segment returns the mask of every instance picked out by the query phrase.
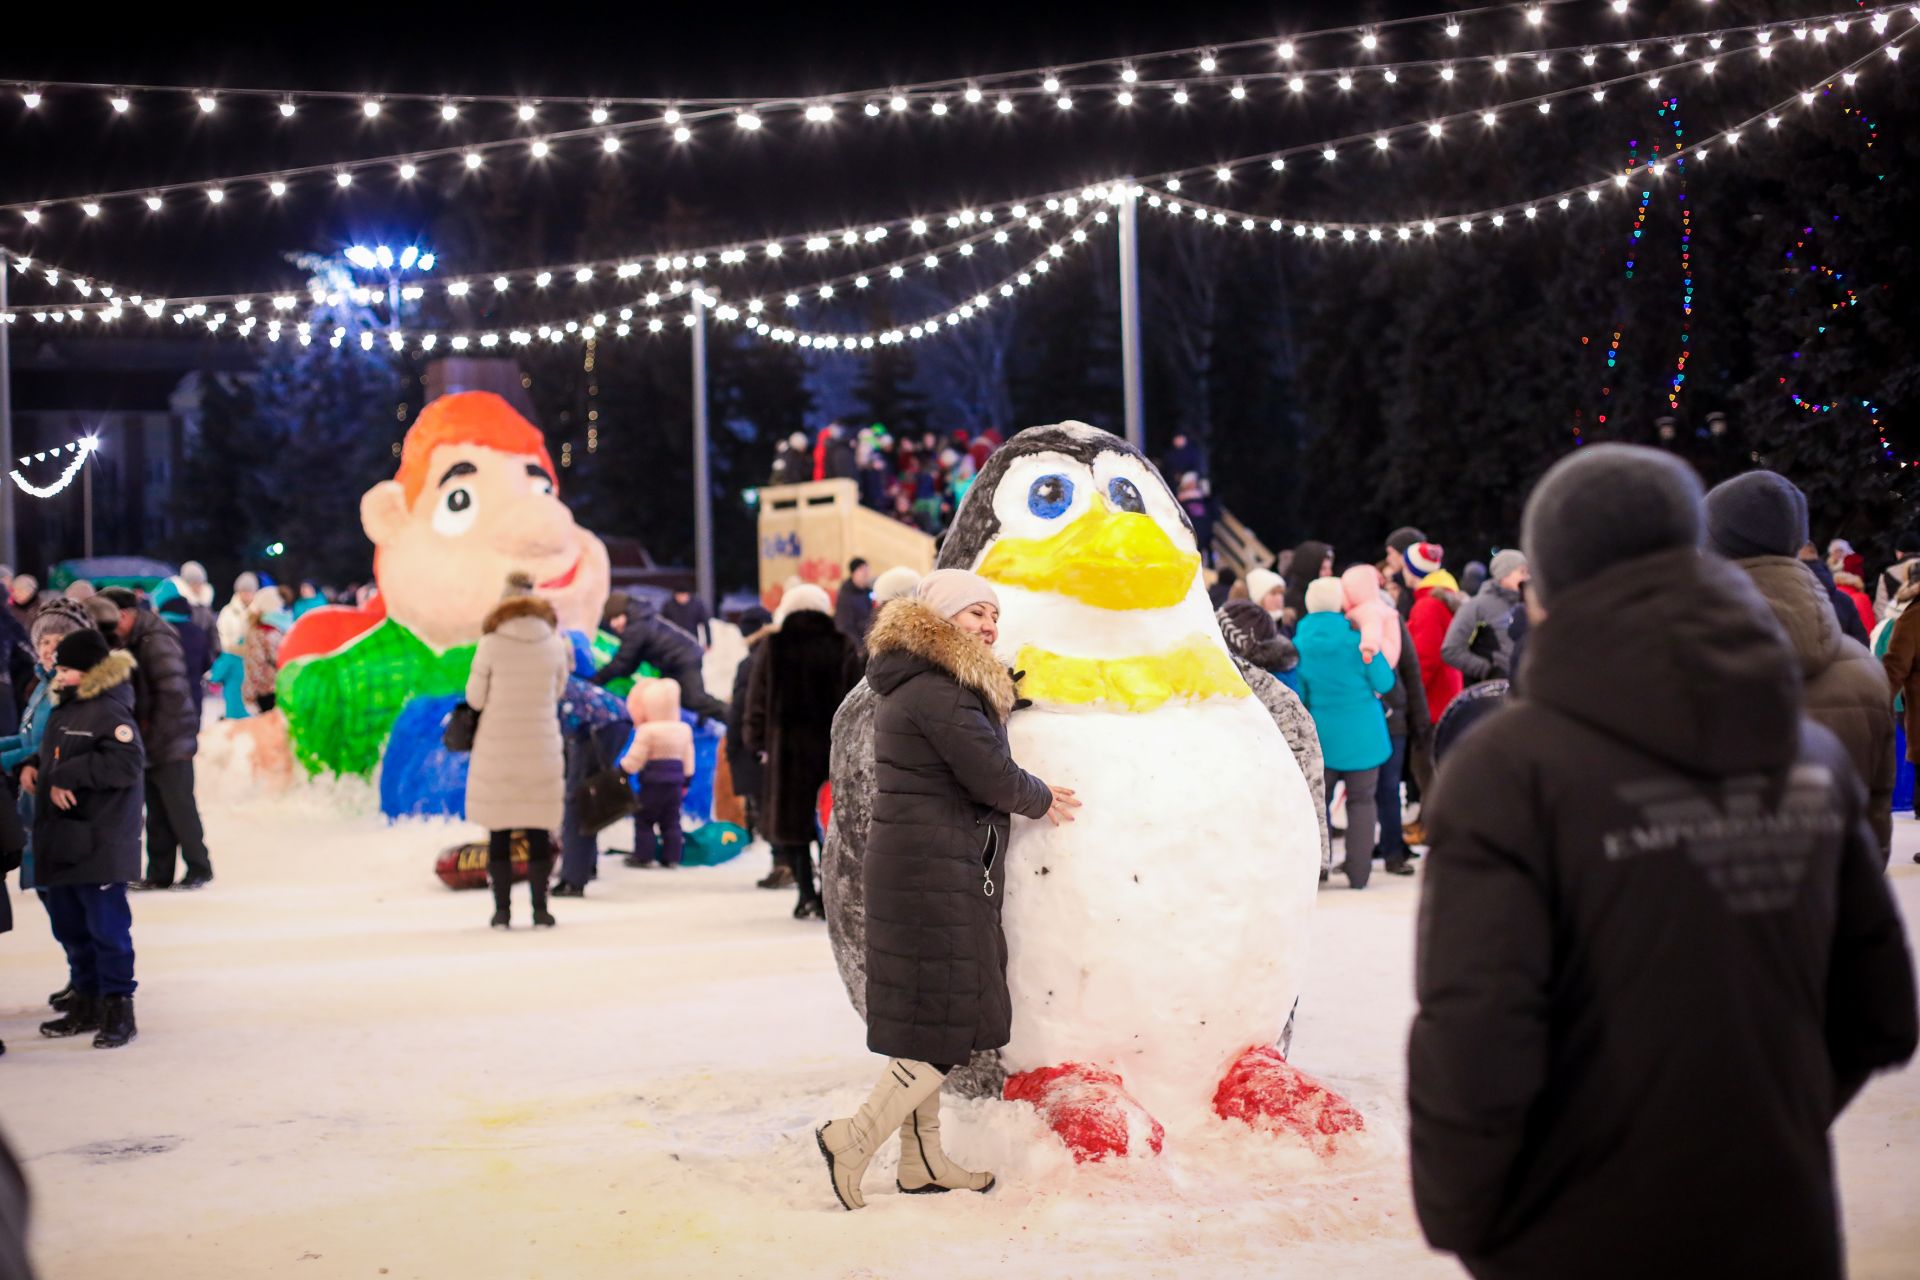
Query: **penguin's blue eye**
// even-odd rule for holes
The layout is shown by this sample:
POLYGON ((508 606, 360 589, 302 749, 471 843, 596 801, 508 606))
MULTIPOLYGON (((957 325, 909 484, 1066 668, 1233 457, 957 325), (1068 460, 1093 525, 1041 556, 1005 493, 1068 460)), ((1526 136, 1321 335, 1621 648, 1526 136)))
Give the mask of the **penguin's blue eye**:
POLYGON ((1115 508, 1123 512, 1145 514, 1145 505, 1142 496, 1134 483, 1124 478, 1114 478, 1109 485, 1109 497, 1115 508))
POLYGON ((1044 519, 1057 519, 1071 507, 1074 497, 1074 485, 1068 477, 1058 474, 1050 474, 1034 481, 1029 490, 1028 506, 1031 513, 1044 519))

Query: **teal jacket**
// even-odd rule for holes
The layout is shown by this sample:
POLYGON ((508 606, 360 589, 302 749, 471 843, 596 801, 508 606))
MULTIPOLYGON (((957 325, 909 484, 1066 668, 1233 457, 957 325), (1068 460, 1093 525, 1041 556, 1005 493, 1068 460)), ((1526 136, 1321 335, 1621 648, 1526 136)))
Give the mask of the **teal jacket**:
POLYGON ((50 673, 35 665, 39 679, 21 719, 20 732, 0 738, 0 771, 11 773, 22 765, 31 761, 38 755, 47 719, 52 709, 49 695, 51 684, 50 673))
POLYGON ((1314 719, 1327 769, 1356 771, 1379 767, 1393 754, 1385 715, 1378 697, 1394 688, 1394 672, 1384 655, 1376 654, 1370 662, 1362 662, 1359 635, 1340 612, 1309 613, 1298 625, 1293 639, 1301 657, 1297 668, 1303 701, 1314 719))

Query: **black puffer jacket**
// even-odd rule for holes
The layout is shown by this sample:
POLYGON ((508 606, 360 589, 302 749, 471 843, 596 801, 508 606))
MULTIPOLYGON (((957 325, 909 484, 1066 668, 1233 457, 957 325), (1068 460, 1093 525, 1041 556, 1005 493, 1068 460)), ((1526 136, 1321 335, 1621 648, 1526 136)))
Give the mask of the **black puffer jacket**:
POLYGON ((750 672, 744 737, 747 747, 766 756, 762 790, 762 819, 766 838, 773 844, 805 845, 816 839, 818 794, 829 779, 832 720, 842 701, 860 678, 859 651, 852 641, 838 631, 830 614, 802 610, 791 615, 761 643, 750 672))
POLYGON ((1800 668, 1766 605, 1738 569, 1690 551, 1669 551, 1618 566, 1579 586, 1529 636, 1517 701, 1464 738, 1442 767, 1427 810, 1431 853, 1423 884, 1416 979, 1419 1008, 1409 1043, 1410 1142, 1416 1207, 1428 1239, 1482 1277, 1838 1277, 1844 1272, 1827 1129, 1873 1070, 1906 1060, 1915 1047, 1915 985, 1901 925, 1883 876, 1862 785, 1837 739, 1801 716, 1800 668))
POLYGON ((74 690, 60 690, 47 722, 39 759, 33 839, 35 887, 96 886, 134 881, 140 874, 145 756, 134 713, 135 659, 126 651, 115 651, 89 671, 74 690), (73 807, 62 810, 51 801, 52 788, 71 790, 77 799, 73 807))
POLYGON ((684 670, 699 672, 705 653, 695 637, 662 617, 650 601, 636 599, 630 602, 616 655, 592 675, 592 683, 602 687, 619 678, 634 676, 642 663, 651 665, 666 676, 677 679, 684 670))
POLYGON ((1000 918, 1011 813, 1044 818, 1053 800, 1048 786, 1013 763, 1005 724, 1015 699, 1012 678, 985 646, 917 601, 897 601, 883 608, 869 637, 868 683, 880 697, 874 719, 875 797, 863 873, 866 915, 868 1047, 879 1054, 942 1064, 966 1063, 974 1051, 1000 1048, 1010 1035, 1011 1009, 1005 974, 1007 954, 1000 918))
POLYGON ((765 652, 765 641, 771 633, 763 632, 749 640, 749 653, 738 665, 730 698, 724 744, 734 792, 743 800, 751 798, 757 806, 762 800, 765 784, 765 770, 757 752, 746 745, 745 724, 753 667, 765 652))
POLYGON ((143 606, 122 646, 138 663, 132 678, 137 721, 150 764, 165 764, 192 759, 198 750, 199 710, 181 639, 170 623, 143 606))

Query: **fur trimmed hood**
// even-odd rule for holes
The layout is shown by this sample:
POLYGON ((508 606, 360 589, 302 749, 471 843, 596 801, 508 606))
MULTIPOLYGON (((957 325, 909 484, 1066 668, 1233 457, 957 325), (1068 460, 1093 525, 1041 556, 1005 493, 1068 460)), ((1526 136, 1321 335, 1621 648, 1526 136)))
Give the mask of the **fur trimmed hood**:
POLYGON ((1016 697, 1013 675, 979 640, 916 600, 902 599, 887 603, 879 612, 867 640, 871 662, 877 664, 888 654, 898 653, 908 655, 946 672, 960 684, 981 694, 1001 721, 1009 719, 1016 697))
MULTIPOLYGON (((90 700, 130 681, 138 664, 134 656, 126 650, 113 650, 107 657, 87 671, 78 685, 73 687, 71 697, 78 700, 90 700)), ((66 700, 68 690, 61 689, 62 701, 66 700)))
POLYGON ((519 618, 528 617, 539 619, 557 631, 558 627, 557 613, 551 603, 539 596, 523 595, 508 598, 496 605, 486 617, 483 624, 483 634, 490 634, 506 623, 519 618))

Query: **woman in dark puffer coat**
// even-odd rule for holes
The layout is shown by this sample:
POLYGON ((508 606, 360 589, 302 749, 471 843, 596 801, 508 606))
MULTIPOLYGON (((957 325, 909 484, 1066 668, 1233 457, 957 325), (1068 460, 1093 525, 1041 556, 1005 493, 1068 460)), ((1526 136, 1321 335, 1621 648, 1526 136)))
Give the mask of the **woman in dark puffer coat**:
POLYGON ((1009 1039, 1011 1014, 1000 906, 1011 813, 1068 821, 1079 803, 1067 788, 1054 788, 1020 769, 1010 757, 1006 723, 1016 701, 1013 678, 991 653, 997 635, 998 601, 986 581, 961 569, 930 574, 911 598, 886 605, 869 635, 868 683, 880 697, 874 718, 875 795, 864 869, 866 915, 868 1047, 891 1058, 870 1098, 854 1116, 824 1125, 816 1135, 839 1199, 848 1210, 863 1207, 860 1178, 880 1145, 897 1129, 903 1138, 898 1187, 911 1194, 992 1188, 993 1175, 963 1169, 946 1160, 939 1142, 939 1093, 947 1073, 978 1050, 998 1049, 1009 1039))

